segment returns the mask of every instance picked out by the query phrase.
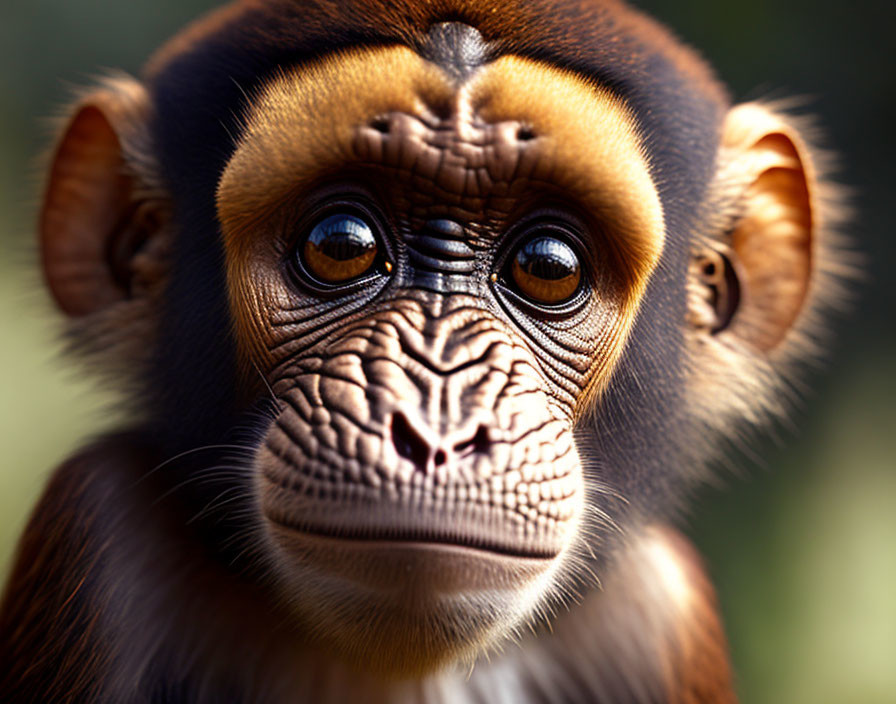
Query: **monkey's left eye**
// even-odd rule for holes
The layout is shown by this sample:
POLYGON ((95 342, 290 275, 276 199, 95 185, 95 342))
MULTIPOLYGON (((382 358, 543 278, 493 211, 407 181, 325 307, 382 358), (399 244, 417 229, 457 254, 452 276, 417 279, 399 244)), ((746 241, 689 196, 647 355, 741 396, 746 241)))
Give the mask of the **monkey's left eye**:
POLYGON ((351 214, 341 213, 327 216, 314 225, 301 248, 302 261, 307 272, 320 282, 331 285, 335 285, 347 283, 367 273, 374 265, 379 249, 372 227, 361 218, 351 214))

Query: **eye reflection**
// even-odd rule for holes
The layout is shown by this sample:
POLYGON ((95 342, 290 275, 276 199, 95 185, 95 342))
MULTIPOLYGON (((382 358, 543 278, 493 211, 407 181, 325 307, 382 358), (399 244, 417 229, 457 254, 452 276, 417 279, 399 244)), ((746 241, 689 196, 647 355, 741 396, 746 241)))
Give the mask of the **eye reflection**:
POLYGON ((514 284, 523 295, 537 303, 549 305, 556 305, 569 300, 578 289, 581 281, 581 265, 577 255, 570 245, 552 236, 543 235, 534 237, 520 246, 512 258, 511 267, 511 274, 514 284))
POLYGON ((328 216, 316 224, 309 233, 302 249, 302 256, 307 271, 316 278, 325 283, 334 284, 346 283, 366 273, 374 264, 378 251, 378 245, 372 229, 365 221, 354 215, 342 213, 328 216))

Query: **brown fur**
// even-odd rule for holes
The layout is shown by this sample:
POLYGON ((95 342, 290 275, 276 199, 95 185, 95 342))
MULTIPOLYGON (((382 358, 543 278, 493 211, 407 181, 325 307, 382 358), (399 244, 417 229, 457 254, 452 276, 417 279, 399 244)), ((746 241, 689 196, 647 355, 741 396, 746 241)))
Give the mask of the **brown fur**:
MULTIPOLYGON (((610 56, 621 50, 612 41, 615 32, 636 37, 652 50, 658 52, 689 78, 699 91, 721 102, 727 102, 726 91, 708 67, 695 52, 675 39, 667 29, 646 15, 618 0, 555 0, 551 3, 556 9, 546 12, 562 24, 573 19, 586 25, 606 26, 597 45, 610 56)), ((303 15, 298 0, 237 0, 197 21, 158 51, 146 65, 144 76, 150 82, 173 61, 202 44, 228 24, 238 24, 248 12, 272 19, 269 29, 254 38, 260 44, 276 45, 289 40, 295 24, 310 35, 330 26, 341 26, 345 8, 336 0, 326 0, 316 3, 317 12, 312 20, 303 15)), ((394 27, 407 38, 407 33, 427 27, 433 20, 459 18, 478 27, 486 39, 505 36, 510 28, 531 25, 534 10, 525 0, 500 0, 484 3, 477 0, 419 0, 409 5, 392 4, 385 0, 368 0, 360 5, 362 15, 377 16, 377 24, 394 27)), ((556 48, 560 52, 572 56, 588 50, 561 38, 556 48)))
POLYGON ((6 586, 0 618, 0 662, 4 663, 0 684, 10 701, 32 701, 35 692, 43 692, 47 701, 74 702, 95 700, 100 690, 99 674, 110 662, 109 643, 100 637, 99 612, 94 604, 80 600, 85 582, 98 576, 107 546, 96 540, 95 523, 101 521, 104 492, 96 486, 96 476, 90 455, 71 460, 57 470, 21 540, 11 578, 6 586), (69 625, 60 633, 59 625, 63 623, 69 625))

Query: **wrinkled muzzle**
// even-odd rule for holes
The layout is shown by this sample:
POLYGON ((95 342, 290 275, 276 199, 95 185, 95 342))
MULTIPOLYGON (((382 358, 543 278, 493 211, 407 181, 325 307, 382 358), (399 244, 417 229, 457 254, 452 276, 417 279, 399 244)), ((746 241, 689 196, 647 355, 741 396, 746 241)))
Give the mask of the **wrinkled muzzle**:
POLYGON ((409 301, 353 325, 328 344, 325 354, 303 356, 286 370, 291 386, 278 394, 284 403, 259 455, 264 510, 272 521, 315 535, 367 540, 419 541, 459 545, 519 556, 552 557, 562 552, 578 513, 581 476, 567 411, 550 401, 546 380, 529 350, 517 341, 503 323, 485 311, 440 297, 428 305, 409 301))
POLYGON ((427 302, 401 301, 329 337, 326 349, 294 360, 275 386, 283 404, 257 455, 259 499, 287 598, 321 636, 351 658, 392 673, 420 672, 456 656, 475 652, 531 615, 545 597, 575 532, 581 510, 582 478, 568 411, 549 399, 547 382, 532 354, 498 318, 456 296, 427 302))

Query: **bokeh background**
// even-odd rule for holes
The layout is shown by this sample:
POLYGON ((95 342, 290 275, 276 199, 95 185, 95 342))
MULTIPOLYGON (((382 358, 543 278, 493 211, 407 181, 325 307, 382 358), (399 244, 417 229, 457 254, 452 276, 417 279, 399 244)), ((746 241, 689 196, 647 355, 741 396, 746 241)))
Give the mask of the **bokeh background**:
MULTIPOLYGON (((896 302, 896 213, 896 42, 893 37, 896 4, 886 0, 831 3, 808 0, 679 0, 675 2, 637 1, 710 59, 737 99, 799 95, 826 130, 827 143, 840 154, 839 180, 851 188, 856 215, 849 234, 867 258, 867 274, 851 310, 837 322, 824 370, 808 374, 808 397, 794 413, 793 427, 778 428, 777 439, 756 443, 755 458, 740 458, 702 493, 685 527, 703 551, 719 590, 744 704, 880 704, 896 702, 896 302)), ((40 287, 32 244, 35 203, 40 181, 35 164, 49 142, 48 121, 75 88, 103 69, 119 67, 135 73, 149 52, 184 23, 217 3, 210 0, 1 0, 0 5, 0 577, 7 573, 16 538, 50 470, 76 445, 111 422, 107 397, 58 356, 57 319, 40 287)))

